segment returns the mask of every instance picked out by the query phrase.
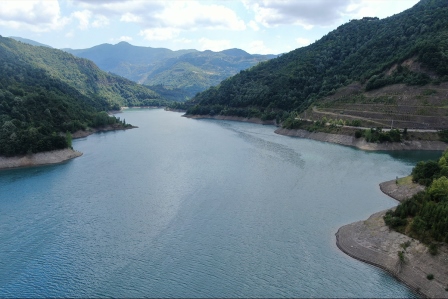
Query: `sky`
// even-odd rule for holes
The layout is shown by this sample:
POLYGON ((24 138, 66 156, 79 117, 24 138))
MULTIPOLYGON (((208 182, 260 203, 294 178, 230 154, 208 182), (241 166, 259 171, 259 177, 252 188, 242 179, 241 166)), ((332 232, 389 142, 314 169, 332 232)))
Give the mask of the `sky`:
POLYGON ((220 51, 225 49, 240 48, 252 54, 280 54, 311 44, 349 20, 365 17, 377 17, 381 19, 402 12, 416 4, 419 0, 217 0, 167 0, 163 1, 157 0, 0 0, 0 35, 5 37, 16 36, 33 40, 57 48, 82 49, 105 43, 115 44, 123 40, 133 45, 157 48, 167 48, 172 50, 189 49, 220 51))

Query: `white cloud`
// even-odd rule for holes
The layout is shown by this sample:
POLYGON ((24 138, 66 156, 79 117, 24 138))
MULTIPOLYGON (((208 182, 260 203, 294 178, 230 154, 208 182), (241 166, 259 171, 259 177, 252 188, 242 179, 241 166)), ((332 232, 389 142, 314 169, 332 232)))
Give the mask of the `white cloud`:
POLYGON ((71 14, 73 18, 78 20, 79 24, 79 29, 84 30, 88 29, 89 27, 90 19, 92 16, 92 12, 91 12, 88 10, 85 10, 81 11, 77 11, 71 14))
POLYGON ((340 21, 344 15, 348 13, 352 3, 361 1, 359 0, 315 0, 311 1, 305 0, 266 0, 262 1, 256 0, 243 0, 243 2, 248 9, 253 10, 256 16, 255 20, 266 27, 272 27, 280 25, 300 25, 310 29, 314 26, 327 26, 332 25, 340 21))
POLYGON ((215 52, 220 51, 231 48, 231 41, 227 40, 213 40, 205 38, 200 38, 199 41, 200 46, 199 50, 204 51, 204 50, 208 50, 215 51, 215 52))
POLYGON ((361 18, 366 16, 383 18, 401 12, 420 1, 418 0, 333 0, 315 0, 311 1, 307 0, 242 0, 244 4, 247 8, 255 13, 255 21, 267 27, 274 27, 280 25, 299 25, 307 29, 311 29, 315 26, 331 26, 339 23, 345 19, 356 18, 361 18))
POLYGON ((94 21, 92 23, 92 27, 96 28, 105 27, 110 23, 108 18, 107 17, 102 15, 97 15, 99 16, 96 16, 94 21))
POLYGON ((133 38, 129 36, 122 36, 117 40, 122 41, 124 41, 129 42, 133 40, 133 38))
POLYGON ((381 0, 362 0, 359 2, 353 3, 349 8, 350 14, 353 18, 372 17, 376 17, 383 18, 388 17, 401 12, 411 7, 419 2, 419 0, 403 0, 399 1, 381 0), (387 9, 383 8, 387 7, 387 9))
POLYGON ((96 14, 102 14, 109 17, 119 17, 121 21, 137 23, 145 30, 156 28, 168 28, 181 30, 185 31, 190 30, 217 29, 234 30, 242 30, 247 29, 244 21, 240 19, 234 11, 222 5, 211 4, 205 1, 179 1, 141 0, 127 1, 123 0, 113 1, 109 1, 105 0, 101 1, 73 0, 73 3, 96 14))
POLYGON ((149 29, 141 30, 139 34, 139 35, 144 37, 144 39, 151 41, 157 40, 159 41, 164 40, 168 40, 173 39, 179 35, 180 30, 173 28, 156 28, 152 29, 149 29))
POLYGON ((78 28, 82 30, 86 30, 91 27, 95 28, 106 27, 110 22, 108 18, 106 16, 100 15, 93 16, 93 13, 89 10, 84 10, 82 11, 76 11, 71 14, 71 20, 76 19, 79 23, 78 28))
POLYGON ((140 23, 142 22, 142 18, 138 16, 128 12, 121 16, 120 21, 124 22, 135 23, 140 23))
POLYGON ((65 34, 65 37, 69 38, 73 38, 74 36, 74 31, 72 30, 68 32, 65 34))
POLYGON ((270 48, 265 45, 264 41, 260 40, 256 40, 251 42, 247 49, 249 49, 247 51, 252 54, 271 54, 275 53, 273 49, 270 48))
POLYGON ((0 19, 0 26, 10 27, 16 29, 30 30, 36 32, 44 32, 52 30, 61 29, 68 23, 68 18, 61 17, 59 2, 56 0, 24 0, 20 1, 14 0, 1 0, 0 19))
POLYGON ((193 41, 193 40, 185 38, 179 38, 173 41, 177 43, 187 44, 191 44, 193 41))
POLYGON ((133 38, 130 36, 121 36, 118 38, 111 38, 110 37, 109 42, 114 43, 125 42, 129 42, 133 41, 133 38))
POLYGON ((297 44, 301 47, 307 46, 307 45, 311 44, 311 41, 309 39, 303 38, 297 38, 296 40, 297 44))
POLYGON ((260 29, 258 25, 255 21, 251 20, 248 25, 248 26, 254 30, 255 31, 259 31, 260 29))

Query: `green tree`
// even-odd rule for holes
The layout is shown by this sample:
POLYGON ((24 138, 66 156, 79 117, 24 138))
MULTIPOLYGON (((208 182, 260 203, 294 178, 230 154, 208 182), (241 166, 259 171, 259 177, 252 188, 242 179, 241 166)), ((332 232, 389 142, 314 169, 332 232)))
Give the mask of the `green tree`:
POLYGON ((428 192, 432 198, 438 201, 447 198, 448 194, 448 178, 444 176, 434 180, 430 186, 428 192))

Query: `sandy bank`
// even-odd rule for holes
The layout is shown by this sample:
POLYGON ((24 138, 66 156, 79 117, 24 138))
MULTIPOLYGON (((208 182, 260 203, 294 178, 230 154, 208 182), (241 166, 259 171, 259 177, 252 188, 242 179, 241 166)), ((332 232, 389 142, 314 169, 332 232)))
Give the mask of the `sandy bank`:
POLYGON ((319 132, 311 132, 304 130, 292 130, 280 128, 274 132, 278 134, 293 137, 297 137, 338 144, 342 145, 355 147, 364 150, 369 150, 373 151, 382 150, 437 150, 442 151, 448 148, 448 144, 440 141, 415 141, 417 140, 398 142, 372 143, 366 142, 364 138, 356 138, 353 136, 334 134, 319 132))
POLYGON ((58 150, 27 155, 22 156, 10 157, 6 157, 0 156, 0 169, 7 169, 23 167, 28 167, 44 165, 61 163, 68 160, 78 157, 82 155, 82 153, 71 149, 65 149, 61 150, 58 150))
POLYGON ((276 124, 275 120, 270 120, 264 121, 258 118, 247 118, 235 116, 229 116, 217 115, 213 116, 207 115, 182 115, 185 117, 195 119, 208 119, 225 120, 254 123, 256 124, 269 125, 276 125, 276 124))

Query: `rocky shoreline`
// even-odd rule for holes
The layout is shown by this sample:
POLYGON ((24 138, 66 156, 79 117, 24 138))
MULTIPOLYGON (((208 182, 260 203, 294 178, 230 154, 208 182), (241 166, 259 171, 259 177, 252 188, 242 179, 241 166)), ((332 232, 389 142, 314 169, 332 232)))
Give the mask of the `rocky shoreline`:
MULTIPOLYGON (((363 138, 356 138, 352 136, 340 134, 335 134, 320 132, 311 132, 299 129, 291 129, 279 128, 275 130, 276 134, 292 137, 296 137, 310 139, 318 141, 333 143, 357 148, 362 150, 373 151, 388 151, 411 150, 443 151, 448 148, 448 144, 440 141, 436 141, 412 140, 400 142, 370 143, 363 138)), ((258 118, 248 118, 233 116, 213 115, 215 116, 205 115, 182 115, 185 117, 195 119, 207 119, 226 120, 244 122, 267 125, 273 125, 278 126, 275 120, 268 120, 264 121, 258 118)))
POLYGON ((20 156, 10 157, 6 157, 0 156, 0 170, 16 168, 29 167, 61 163, 71 159, 73 159, 82 155, 82 153, 78 151, 72 149, 68 149, 56 150, 52 151, 20 156))
MULTIPOLYGON (((336 234, 336 243, 339 249, 351 257, 376 266, 386 271, 407 285, 416 292, 428 298, 448 298, 448 246, 439 246, 439 253, 434 256, 430 254, 427 246, 416 240, 392 230, 385 224, 383 217, 387 211, 382 211, 372 215, 366 220, 346 225, 340 228, 336 234), (427 279, 428 275, 433 275, 433 279, 427 279), (403 259, 398 255, 402 252, 403 259)), ((422 189, 413 185, 401 186, 393 180, 381 184, 381 190, 391 197, 402 200, 422 189)))
POLYGON ((414 140, 399 142, 371 143, 367 142, 364 138, 356 138, 353 136, 320 132, 311 132, 299 129, 293 130, 282 128, 277 129, 274 133, 286 136, 305 138, 320 141, 333 143, 348 146, 355 147, 363 150, 374 151, 416 150, 427 150, 442 151, 448 148, 448 144, 440 141, 420 141, 414 140))

